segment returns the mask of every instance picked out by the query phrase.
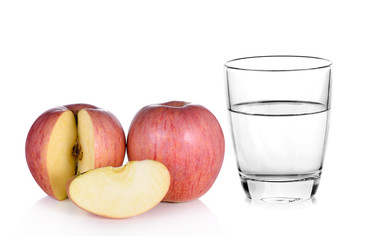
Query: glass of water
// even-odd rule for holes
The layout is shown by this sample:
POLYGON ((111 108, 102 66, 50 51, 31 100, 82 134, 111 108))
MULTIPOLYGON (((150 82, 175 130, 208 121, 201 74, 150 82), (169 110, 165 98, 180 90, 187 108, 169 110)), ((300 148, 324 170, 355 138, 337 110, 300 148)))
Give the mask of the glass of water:
POLYGON ((331 62, 325 59, 306 56, 277 55, 273 56, 261 56, 240 58, 229 61, 225 64, 228 108, 230 115, 232 133, 239 175, 245 192, 248 198, 258 201, 277 203, 295 202, 312 198, 318 189, 323 164, 328 131, 331 96, 331 62))

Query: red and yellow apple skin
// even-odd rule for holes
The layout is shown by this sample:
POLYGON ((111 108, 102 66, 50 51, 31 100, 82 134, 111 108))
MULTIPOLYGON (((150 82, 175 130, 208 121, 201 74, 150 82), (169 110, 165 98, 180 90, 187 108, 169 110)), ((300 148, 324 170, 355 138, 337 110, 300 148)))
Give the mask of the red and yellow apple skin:
POLYGON ((106 167, 107 166, 118 167, 122 165, 124 159, 126 148, 126 139, 124 131, 118 119, 112 114, 104 110, 98 109, 86 109, 90 116, 92 120, 94 129, 94 134, 95 146, 94 144, 95 163, 94 168, 106 167))
POLYGON ((117 167, 123 164, 126 147, 125 135, 122 127, 117 118, 111 113, 88 104, 73 104, 51 109, 43 113, 33 124, 28 134, 26 142, 26 158, 28 166, 32 175, 40 187, 50 196, 58 200, 64 200, 67 196, 65 187, 66 181, 77 173, 100 167, 112 166, 117 167), (82 155, 83 149, 89 150, 82 155), (75 156, 76 149, 78 149, 78 156, 75 156), (85 146, 79 143, 84 141, 85 146), (81 127, 84 131, 80 132, 81 127))
POLYGON ((171 181, 169 190, 163 201, 172 202, 183 202, 193 200, 202 196, 210 189, 217 177, 221 168, 224 156, 225 143, 223 133, 219 123, 215 117, 209 110, 202 106, 178 101, 167 102, 167 103, 151 105, 144 107, 137 113, 132 122, 129 131, 127 141, 127 152, 129 161, 134 161, 146 159, 152 159, 163 163, 169 170, 171 177, 171 181))

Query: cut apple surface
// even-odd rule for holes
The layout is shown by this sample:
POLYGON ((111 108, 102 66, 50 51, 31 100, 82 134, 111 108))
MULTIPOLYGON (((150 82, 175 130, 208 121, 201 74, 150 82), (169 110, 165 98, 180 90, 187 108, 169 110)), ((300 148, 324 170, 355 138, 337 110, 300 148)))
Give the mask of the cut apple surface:
POLYGON ((77 160, 77 173, 81 173, 94 168, 95 164, 94 151, 94 129, 92 120, 90 116, 86 110, 81 110, 77 115, 78 120, 79 124, 78 131, 79 142, 78 143, 81 148, 82 145, 82 149, 79 149, 77 155, 78 155, 77 160))
POLYGON ((66 187, 68 196, 76 205, 85 210, 94 214, 110 218, 125 218, 134 216, 145 212, 157 205, 164 197, 169 189, 170 181, 170 177, 168 169, 162 163, 152 160, 145 160, 141 161, 131 161, 121 167, 107 167, 95 169, 74 177, 70 180, 66 187))
POLYGON ((65 111, 59 118, 56 123, 54 127, 48 144, 47 153, 47 170, 50 177, 50 182, 52 189, 52 191, 56 199, 65 199, 67 196, 65 187, 67 182, 71 177, 75 175, 75 171, 76 165, 75 160, 72 154, 72 150, 76 142, 77 136, 75 119, 73 113, 69 111, 65 111))
POLYGON ((99 167, 112 166, 116 167, 122 165, 124 158, 126 145, 125 140, 125 135, 122 127, 116 117, 109 112, 87 104, 75 104, 51 109, 43 113, 33 124, 28 134, 26 142, 26 157, 29 169, 39 186, 50 196, 58 200, 64 200, 67 196, 65 186, 68 180, 77 173, 84 172, 99 167))

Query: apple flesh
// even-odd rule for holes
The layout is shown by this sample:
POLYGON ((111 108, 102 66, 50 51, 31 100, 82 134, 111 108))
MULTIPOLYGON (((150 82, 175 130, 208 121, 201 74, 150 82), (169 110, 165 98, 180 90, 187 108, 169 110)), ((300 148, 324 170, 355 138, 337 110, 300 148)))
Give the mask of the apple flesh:
POLYGON ((35 121, 30 130, 27 137, 25 150, 27 163, 31 173, 38 184, 48 195, 58 200, 63 200, 67 197, 65 185, 69 179, 77 173, 98 167, 107 166, 121 166, 125 155, 125 137, 123 129, 116 118, 110 113, 88 104, 74 104, 51 109, 45 112, 35 121))
POLYGON ((162 164, 156 161, 150 160, 143 161, 130 161, 124 166, 116 168, 110 167, 98 168, 73 177, 67 184, 67 192, 68 196, 78 207, 96 215, 112 218, 125 218, 134 216, 145 212, 157 205, 163 198, 169 189, 170 179, 169 170, 162 164))
POLYGON ((130 161, 134 161, 146 159, 152 159, 163 163, 169 170, 171 177, 170 188, 163 201, 172 202, 183 202, 193 200, 198 198, 204 194, 210 189, 217 177, 221 168, 224 156, 224 151, 225 145, 223 133, 219 123, 213 114, 203 106, 179 101, 166 102, 168 103, 150 105, 143 108, 137 113, 132 122, 129 131, 127 141, 127 153, 130 161))

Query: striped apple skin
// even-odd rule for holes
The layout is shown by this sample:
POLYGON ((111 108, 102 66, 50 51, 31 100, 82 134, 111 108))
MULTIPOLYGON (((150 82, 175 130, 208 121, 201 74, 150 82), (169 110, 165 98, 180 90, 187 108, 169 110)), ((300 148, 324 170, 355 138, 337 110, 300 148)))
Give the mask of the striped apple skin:
POLYGON ((136 114, 130 126, 127 141, 127 152, 129 161, 135 161, 147 159, 155 160, 164 164, 169 170, 171 177, 170 188, 163 201, 172 202, 184 202, 196 199, 205 194, 211 187, 214 183, 220 171, 224 158, 225 144, 223 132, 219 123, 213 114, 207 109, 201 105, 178 101, 166 102, 168 103, 149 105, 143 108, 136 114))
POLYGON ((107 166, 118 167, 122 165, 123 163, 126 150, 126 139, 124 131, 119 121, 113 114, 108 111, 99 109, 86 109, 93 123, 94 136, 94 140, 95 168, 98 168, 107 166))

